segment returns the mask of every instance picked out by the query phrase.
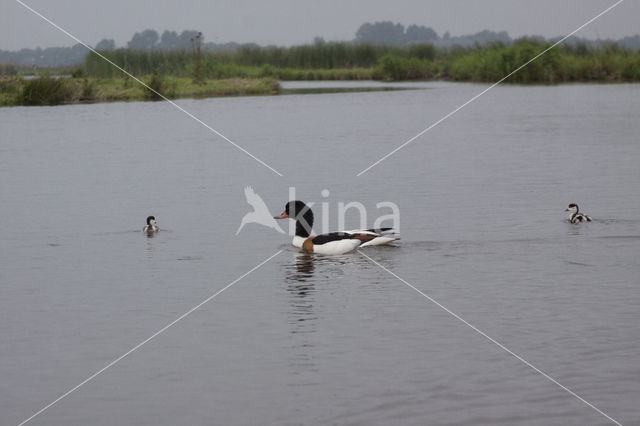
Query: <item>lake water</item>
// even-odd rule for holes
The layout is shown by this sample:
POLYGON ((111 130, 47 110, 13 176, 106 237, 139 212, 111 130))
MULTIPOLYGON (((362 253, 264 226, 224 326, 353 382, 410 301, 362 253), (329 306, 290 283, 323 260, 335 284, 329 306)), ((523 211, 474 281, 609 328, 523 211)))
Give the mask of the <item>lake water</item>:
MULTIPOLYGON (((640 85, 499 86, 359 178, 354 175, 485 88, 484 84, 419 83, 414 90, 177 101, 185 108, 285 175, 279 176, 165 103, 124 103, 0 109, 0 424, 18 424, 281 249, 280 254, 29 422, 34 425, 601 425, 614 423, 358 253, 332 257, 300 255, 290 244, 290 237, 253 223, 235 235, 242 218, 250 210, 243 188, 251 185, 275 215, 281 212, 293 187, 297 198, 316 203, 316 220, 338 228, 338 202, 360 201, 367 209, 369 224, 389 210, 375 208, 380 201, 395 202, 400 210, 402 239, 396 247, 367 248, 365 254, 514 352, 622 424, 640 423, 640 85), (596 221, 577 226, 567 223, 564 208, 574 201, 596 221), (151 239, 140 232, 147 215, 155 214, 162 231, 151 239)), ((347 216, 347 228, 359 226, 357 214, 347 216)))

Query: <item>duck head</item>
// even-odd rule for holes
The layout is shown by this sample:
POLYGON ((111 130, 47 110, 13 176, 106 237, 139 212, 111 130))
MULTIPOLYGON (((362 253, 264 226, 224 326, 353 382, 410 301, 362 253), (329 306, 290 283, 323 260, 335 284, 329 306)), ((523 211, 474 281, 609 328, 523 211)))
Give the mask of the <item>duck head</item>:
POLYGON ((573 203, 572 203, 568 205, 568 207, 564 210, 567 212, 571 212, 569 213, 574 214, 578 212, 579 208, 577 204, 573 203))
POLYGON ((297 200, 293 201, 290 201, 286 204, 283 212, 278 216, 273 217, 276 219, 281 219, 290 218, 296 220, 296 236, 307 237, 310 235, 313 224, 314 218, 313 214, 309 206, 307 206, 304 202, 297 200))

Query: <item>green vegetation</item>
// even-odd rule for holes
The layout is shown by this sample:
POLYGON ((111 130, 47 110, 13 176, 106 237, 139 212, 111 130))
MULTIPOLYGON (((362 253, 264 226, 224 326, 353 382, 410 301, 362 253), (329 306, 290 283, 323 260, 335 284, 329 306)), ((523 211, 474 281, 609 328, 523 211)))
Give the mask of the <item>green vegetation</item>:
MULTIPOLYGON (((296 46, 290 48, 245 46, 233 51, 199 53, 195 62, 193 53, 186 50, 176 51, 140 51, 124 49, 101 52, 107 58, 135 75, 153 74, 163 76, 201 76, 208 79, 233 78, 275 78, 281 80, 361 80, 372 79, 390 81, 416 80, 497 81, 550 46, 550 42, 522 39, 508 46, 498 42, 488 46, 436 48, 428 44, 418 44, 402 47, 340 43, 318 42, 312 45, 296 46)), ((515 83, 550 83, 584 81, 602 81, 607 82, 640 81, 640 52, 623 49, 615 45, 592 47, 578 44, 574 46, 560 46, 551 50, 516 73, 507 81, 515 83)), ((84 72, 91 77, 111 78, 120 76, 121 72, 94 54, 90 54, 85 61, 84 72)))
MULTIPOLYGON (((100 52, 109 60, 142 79, 155 90, 170 98, 268 94, 281 92, 277 80, 377 80, 385 81, 436 80, 495 82, 524 64, 550 46, 549 42, 521 39, 507 46, 501 43, 474 47, 436 48, 428 43, 400 47, 317 42, 312 45, 289 47, 268 47, 244 46, 232 51, 201 52, 194 43, 193 49, 172 51, 120 49, 100 52)), ((149 100, 160 99, 155 93, 143 88, 101 57, 93 53, 88 55, 83 66, 62 71, 73 78, 56 78, 45 76, 29 80, 20 77, 21 71, 5 66, 5 74, 15 74, 0 79, 0 105, 47 105, 78 102, 149 100)), ((510 77, 507 83, 618 82, 640 82, 640 51, 624 49, 614 44, 592 47, 582 43, 571 46, 563 45, 552 49, 510 77)))
MULTIPOLYGON (((161 98, 141 85, 129 78, 98 79, 94 78, 55 78, 44 76, 28 80, 21 77, 15 77, 0 79, 0 106, 31 105, 53 105, 86 102, 128 101, 157 100, 161 98)), ((280 93, 280 86, 277 80, 269 78, 255 79, 235 79, 205 80, 200 84, 195 84, 191 78, 181 77, 163 77, 150 75, 142 77, 141 80, 168 98, 182 98, 187 97, 198 98, 222 96, 268 95, 280 93)))
MULTIPOLYGON (((376 65, 378 58, 391 49, 381 46, 355 46, 342 43, 333 43, 288 48, 274 47, 242 47, 234 51, 201 54, 199 71, 206 78, 257 78, 270 76, 285 79, 290 76, 298 78, 305 75, 298 72, 322 70, 323 78, 329 70, 349 70, 361 68, 371 68, 376 65)), ((186 50, 170 51, 140 51, 125 49, 101 52, 106 58, 135 75, 156 74, 160 75, 191 76, 196 66, 193 53, 186 50)), ((95 54, 89 54, 85 62, 84 67, 87 74, 94 77, 119 77, 121 72, 95 54)))
MULTIPOLYGON (((521 40, 507 47, 499 43, 485 47, 461 48, 438 50, 432 58, 419 58, 414 55, 386 55, 380 59, 374 73, 374 79, 393 81, 436 79, 458 81, 489 82, 498 81, 530 60, 552 44, 525 40, 521 40)), ((575 47, 563 46, 553 48, 512 75, 506 82, 523 84, 534 83, 589 82, 640 82, 640 52, 626 50, 613 45, 597 48, 589 48, 579 45, 575 47)))
POLYGON ((0 61, 0 76, 12 76, 17 74, 17 69, 13 64, 9 63, 1 63, 0 61))
POLYGON ((18 97, 21 92, 22 85, 24 81, 21 77, 11 77, 9 78, 0 78, 0 106, 18 105, 18 97))
POLYGON ((42 77, 24 81, 21 86, 21 90, 17 93, 16 99, 18 104, 31 106, 42 105, 53 105, 71 102, 73 95, 73 90, 72 86, 62 79, 53 78, 48 76, 42 76, 42 77))
MULTIPOLYGON (((614 45, 592 49, 581 46, 574 47, 562 46, 549 51, 510 77, 507 81, 515 83, 600 82, 629 82, 640 81, 640 53, 622 49, 614 45)), ((449 71, 450 79, 457 81, 497 81, 529 60, 548 47, 549 43, 537 44, 524 40, 507 47, 500 45, 482 49, 472 49, 452 63, 449 71)))

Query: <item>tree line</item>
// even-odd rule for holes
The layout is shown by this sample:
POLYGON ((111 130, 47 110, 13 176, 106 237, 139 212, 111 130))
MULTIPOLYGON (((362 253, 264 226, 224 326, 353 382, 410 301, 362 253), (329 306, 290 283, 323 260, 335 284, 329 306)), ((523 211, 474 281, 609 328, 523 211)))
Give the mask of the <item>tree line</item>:
MULTIPOLYGON (((388 21, 361 24, 351 41, 326 43, 322 38, 316 37, 313 44, 297 46, 290 48, 271 46, 264 47, 251 43, 246 44, 230 43, 219 44, 204 41, 204 35, 195 30, 185 30, 180 33, 168 29, 161 33, 151 29, 136 32, 125 47, 137 51, 190 51, 193 47, 193 40, 200 34, 202 52, 239 52, 240 63, 252 62, 254 66, 257 58, 268 57, 272 66, 293 66, 289 58, 296 56, 304 58, 293 62, 306 61, 305 67, 331 67, 340 62, 344 66, 370 66, 372 61, 378 61, 378 55, 371 56, 371 49, 382 49, 390 47, 408 47, 427 44, 440 49, 471 48, 475 46, 490 46, 496 44, 507 46, 517 42, 505 32, 483 31, 470 35, 452 36, 447 32, 440 36, 432 28, 416 25, 405 26, 388 21), (317 46, 324 46, 324 50, 332 50, 331 63, 319 63, 317 52, 321 49, 317 46), (355 46, 368 46, 357 50, 355 46), (291 53, 283 56, 284 51, 291 53), (350 55, 350 60, 343 58, 350 55)), ((16 67, 60 67, 78 65, 84 61, 87 51, 81 44, 70 47, 55 47, 43 49, 22 49, 18 51, 0 51, 0 73, 5 74, 17 73, 16 67)), ((562 43, 577 49, 591 49, 597 47, 606 47, 614 44, 621 48, 632 51, 640 49, 640 35, 615 40, 591 40, 573 37, 562 43)), ((106 52, 117 50, 115 40, 106 38, 99 41, 95 46, 97 50, 106 52)), ((542 43, 555 41, 556 39, 546 40, 538 35, 527 39, 542 43)), ((324 52, 319 56, 325 58, 329 56, 324 52)))

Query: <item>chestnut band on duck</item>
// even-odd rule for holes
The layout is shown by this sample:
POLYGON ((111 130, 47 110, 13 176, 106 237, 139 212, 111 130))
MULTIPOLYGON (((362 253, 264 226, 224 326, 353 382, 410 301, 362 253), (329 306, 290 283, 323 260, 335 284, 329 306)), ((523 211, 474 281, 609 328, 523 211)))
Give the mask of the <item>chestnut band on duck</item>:
POLYGON ((287 202, 283 213, 273 218, 280 219, 290 218, 296 220, 296 232, 292 242, 295 247, 300 248, 306 251, 322 254, 343 254, 354 250, 358 247, 364 247, 368 245, 387 245, 398 239, 395 234, 392 228, 386 228, 335 232, 318 235, 312 237, 311 232, 314 220, 313 212, 304 202, 298 200, 287 202))

